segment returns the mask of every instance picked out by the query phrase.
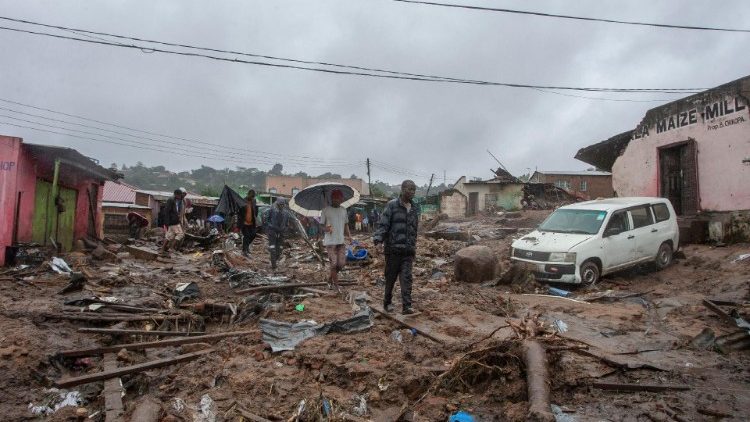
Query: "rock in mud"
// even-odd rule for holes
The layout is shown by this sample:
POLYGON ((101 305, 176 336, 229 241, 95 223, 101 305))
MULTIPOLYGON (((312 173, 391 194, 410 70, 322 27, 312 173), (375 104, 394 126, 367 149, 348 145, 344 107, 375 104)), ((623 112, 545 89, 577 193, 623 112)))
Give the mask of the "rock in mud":
POLYGON ((476 245, 461 249, 456 253, 455 262, 455 277, 457 281, 476 283, 492 280, 496 277, 499 265, 497 257, 489 247, 476 245))

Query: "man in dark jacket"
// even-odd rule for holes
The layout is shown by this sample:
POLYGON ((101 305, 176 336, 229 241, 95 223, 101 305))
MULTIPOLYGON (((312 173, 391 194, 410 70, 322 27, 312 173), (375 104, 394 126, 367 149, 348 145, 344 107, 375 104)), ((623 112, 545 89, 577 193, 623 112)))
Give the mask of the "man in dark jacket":
POLYGON ((174 190, 174 196, 168 199, 161 211, 161 225, 166 228, 165 239, 162 249, 162 253, 167 253, 171 245, 175 247, 184 239, 184 231, 182 225, 182 219, 185 210, 184 197, 183 193, 180 189, 174 190))
POLYGON ((243 240, 242 252, 245 257, 249 257, 249 248, 257 234, 257 205, 255 199, 255 190, 249 190, 246 197, 246 205, 239 208, 238 215, 238 224, 242 232, 243 240))
POLYGON ((268 215, 266 226, 266 234, 268 237, 268 245, 270 256, 272 269, 277 269, 277 260, 281 257, 284 235, 289 223, 289 215, 286 209, 286 200, 283 198, 278 198, 274 203, 268 215))
POLYGON ((415 256, 419 215, 419 210, 416 204, 412 201, 416 192, 416 184, 410 180, 405 180, 401 186, 401 193, 399 197, 387 203, 382 214, 379 219, 376 231, 372 237, 379 250, 382 243, 385 256, 385 276, 384 309, 388 312, 393 312, 392 293, 397 278, 399 278, 402 298, 403 314, 407 315, 416 314, 412 307, 412 267, 415 256))

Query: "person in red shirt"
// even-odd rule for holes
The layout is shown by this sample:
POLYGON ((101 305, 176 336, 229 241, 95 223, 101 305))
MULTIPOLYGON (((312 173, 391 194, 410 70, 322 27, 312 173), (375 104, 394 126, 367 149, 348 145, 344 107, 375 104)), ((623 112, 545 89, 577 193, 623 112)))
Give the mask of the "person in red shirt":
POLYGON ((238 217, 238 221, 243 237, 243 241, 242 252, 245 257, 249 257, 249 248, 257 234, 257 207, 254 190, 249 190, 246 197, 246 205, 239 208, 238 217))

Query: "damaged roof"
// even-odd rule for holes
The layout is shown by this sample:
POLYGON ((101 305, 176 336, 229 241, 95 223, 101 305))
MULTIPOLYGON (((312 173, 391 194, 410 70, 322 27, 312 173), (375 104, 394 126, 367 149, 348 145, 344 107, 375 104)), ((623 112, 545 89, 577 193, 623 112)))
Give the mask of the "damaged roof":
POLYGON ((58 159, 62 163, 75 168, 103 181, 120 179, 123 176, 113 170, 100 166, 99 161, 83 155, 75 149, 64 147, 27 143, 25 141, 22 145, 30 154, 34 159, 46 165, 54 165, 54 161, 58 159))
MULTIPOLYGON (((739 94, 746 97, 750 90, 750 75, 738 79, 684 98, 676 100, 649 110, 645 113, 644 117, 638 126, 639 128, 652 123, 656 120, 694 106, 695 104, 704 103, 722 95, 731 94, 739 94)), ((598 143, 580 149, 574 158, 592 165, 601 170, 611 171, 615 161, 625 150, 637 128, 619 134, 598 143)))

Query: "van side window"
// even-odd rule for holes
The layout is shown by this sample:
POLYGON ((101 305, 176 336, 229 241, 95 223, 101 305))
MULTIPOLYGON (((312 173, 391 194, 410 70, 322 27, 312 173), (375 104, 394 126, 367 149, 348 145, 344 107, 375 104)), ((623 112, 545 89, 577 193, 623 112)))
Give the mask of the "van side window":
POLYGON ((657 222, 661 222, 664 221, 669 220, 670 216, 669 210, 666 204, 662 203, 651 205, 657 222))
POLYGON ((634 228, 638 228, 650 225, 654 223, 653 217, 649 206, 642 206, 630 209, 630 211, 633 221, 634 228))
POLYGON ((617 229, 616 232, 624 232, 630 230, 630 224, 627 215, 626 211, 621 211, 613 214, 609 221, 605 230, 605 233, 613 229, 617 229))

